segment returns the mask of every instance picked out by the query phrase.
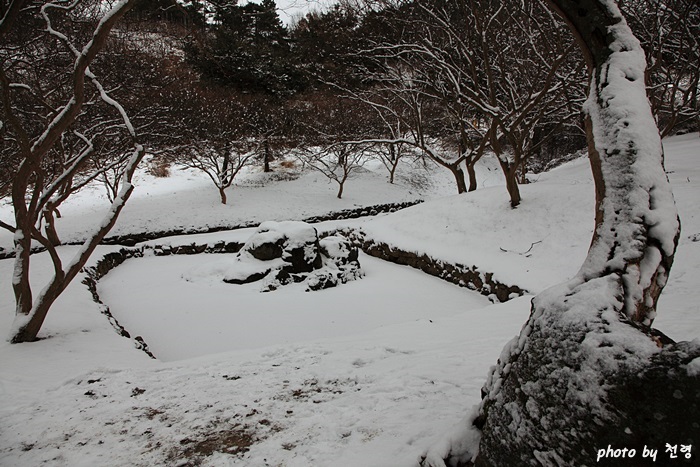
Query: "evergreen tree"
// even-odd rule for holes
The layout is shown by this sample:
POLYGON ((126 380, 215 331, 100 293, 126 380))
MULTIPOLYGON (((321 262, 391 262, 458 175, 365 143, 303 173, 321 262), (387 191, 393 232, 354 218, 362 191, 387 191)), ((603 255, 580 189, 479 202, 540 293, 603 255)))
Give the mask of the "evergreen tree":
POLYGON ((125 16, 125 23, 136 22, 165 23, 178 24, 188 28, 195 26, 200 28, 204 26, 205 22, 205 16, 204 12, 205 6, 201 0, 192 0, 186 3, 182 3, 175 0, 150 0, 138 2, 134 8, 125 16))
POLYGON ((317 83, 324 82, 331 82, 347 86, 357 74, 357 52, 361 46, 362 40, 357 34, 360 18, 353 10, 337 5, 325 13, 313 12, 309 13, 297 23, 291 32, 295 47, 294 51, 297 61, 301 64, 311 80, 317 83))
POLYGON ((209 34, 197 42, 190 42, 186 48, 187 59, 206 77, 226 86, 248 93, 264 93, 283 96, 293 94, 303 89, 305 85, 301 72, 292 59, 291 50, 291 43, 286 29, 279 18, 274 0, 263 0, 260 4, 250 3, 241 6, 234 2, 227 2, 214 5, 214 21, 209 34))

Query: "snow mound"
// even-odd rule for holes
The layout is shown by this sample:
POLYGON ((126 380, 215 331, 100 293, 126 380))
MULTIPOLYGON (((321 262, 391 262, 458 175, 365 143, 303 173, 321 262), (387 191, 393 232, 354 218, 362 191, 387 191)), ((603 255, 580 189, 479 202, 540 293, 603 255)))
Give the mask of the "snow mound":
POLYGON ((301 283, 308 292, 329 288, 363 277, 358 258, 358 250, 346 238, 339 235, 327 237, 319 241, 317 230, 308 223, 296 221, 268 221, 261 224, 246 242, 234 260, 217 261, 210 264, 192 269, 183 274, 184 279, 191 282, 217 280, 222 280, 227 283, 239 285, 262 281, 261 292, 273 291, 283 286, 293 283, 301 283))

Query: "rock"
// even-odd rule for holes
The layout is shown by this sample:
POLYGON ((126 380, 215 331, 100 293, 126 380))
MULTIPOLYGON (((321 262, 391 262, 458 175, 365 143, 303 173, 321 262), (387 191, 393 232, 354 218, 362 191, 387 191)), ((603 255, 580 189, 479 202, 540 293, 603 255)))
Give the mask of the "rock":
POLYGON ((253 235, 243 246, 240 255, 249 254, 254 258, 263 261, 271 261, 279 258, 285 262, 284 269, 290 273, 309 272, 322 266, 322 262, 318 250, 319 241, 316 229, 307 223, 294 221, 277 222, 269 221, 261 224, 253 235))
POLYGON ((307 287, 309 291, 316 291, 334 287, 338 285, 339 279, 337 276, 329 272, 321 274, 315 274, 307 283, 307 287))
POLYGON ((269 261, 277 258, 281 258, 284 251, 283 247, 285 238, 280 238, 273 242, 271 241, 265 242, 251 247, 246 251, 252 256, 257 259, 263 261, 269 261))
POLYGON ((319 241, 321 254, 328 258, 333 259, 336 263, 344 265, 348 264, 351 262, 357 262, 359 254, 358 249, 351 244, 351 242, 344 237, 340 236, 329 236, 319 241))
POLYGON ((243 284, 264 279, 261 291, 268 292, 292 283, 305 283, 307 291, 323 290, 362 277, 362 273, 358 259, 358 249, 347 239, 339 235, 332 236, 319 240, 316 228, 304 222, 285 221, 287 222, 264 222, 242 247, 236 258, 236 263, 227 269, 224 279, 226 283, 243 284))
POLYGON ((239 285, 258 281, 262 279, 268 275, 271 269, 266 270, 252 273, 248 275, 240 275, 236 277, 225 277, 224 282, 232 284, 237 284, 239 285))

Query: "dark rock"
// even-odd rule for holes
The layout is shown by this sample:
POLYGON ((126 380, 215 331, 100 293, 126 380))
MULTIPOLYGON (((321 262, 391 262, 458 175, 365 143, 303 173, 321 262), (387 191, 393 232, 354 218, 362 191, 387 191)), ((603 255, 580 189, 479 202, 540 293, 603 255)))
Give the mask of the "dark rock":
POLYGON ((318 240, 317 238, 313 245, 309 249, 306 245, 285 250, 283 260, 289 264, 284 267, 284 269, 290 272, 296 272, 300 273, 313 271, 315 269, 319 269, 322 265, 322 261, 321 257, 318 253, 318 240), (310 256, 308 253, 313 252, 310 256))
POLYGON ((322 290, 337 286, 339 281, 338 277, 336 275, 329 273, 315 275, 308 283, 308 291, 315 291, 322 290))
POLYGON ((267 270, 259 272, 253 273, 245 277, 241 278, 240 277, 236 278, 224 278, 224 282, 232 284, 240 285, 254 282, 258 281, 262 279, 269 274, 271 270, 267 268, 267 270))
MULTIPOLYGON (((677 459, 671 459, 665 446, 696 445, 700 436, 700 373, 696 362, 700 357, 698 341, 667 344, 655 352, 650 349, 661 346, 654 333, 625 320, 615 321, 620 312, 612 307, 588 312, 594 318, 580 319, 587 311, 577 313, 577 320, 560 319, 570 311, 563 306, 538 307, 535 301, 531 316, 525 328, 530 333, 519 336, 521 344, 504 351, 488 379, 479 418, 474 425, 482 431, 476 466, 531 465, 591 465, 633 467, 652 465, 697 465, 697 451, 687 458, 679 453, 677 459), (636 456, 627 458, 603 453, 624 449, 635 450, 636 456), (659 455, 654 459, 642 453, 654 449, 659 455)), ((448 465, 469 465, 450 461, 448 465)))
POLYGON ((259 227, 242 248, 241 255, 250 254, 253 258, 263 261, 270 261, 281 258, 286 264, 282 268, 290 273, 307 273, 322 267, 322 260, 319 254, 319 243, 317 231, 314 227, 307 223, 291 221, 284 222, 265 222, 259 227))
POLYGON ((262 291, 269 292, 288 284, 306 282, 307 290, 321 290, 362 277, 358 257, 358 249, 347 239, 341 236, 329 236, 320 240, 314 227, 306 223, 290 221, 286 222, 264 222, 249 239, 238 254, 237 259, 241 264, 239 273, 235 267, 224 282, 233 283, 246 283, 266 277, 262 291), (246 271, 254 271, 258 267, 262 268, 266 264, 271 264, 264 274, 253 275, 246 271), (257 260, 261 265, 255 265, 257 260))
POLYGON ((262 261, 268 261, 282 257, 284 251, 283 247, 286 239, 281 237, 278 241, 263 243, 245 250, 255 258, 262 261))
POLYGON ((353 245, 349 240, 344 237, 338 236, 329 236, 319 241, 321 254, 326 257, 334 260, 337 264, 344 265, 354 262, 358 262, 359 253, 358 248, 353 245))

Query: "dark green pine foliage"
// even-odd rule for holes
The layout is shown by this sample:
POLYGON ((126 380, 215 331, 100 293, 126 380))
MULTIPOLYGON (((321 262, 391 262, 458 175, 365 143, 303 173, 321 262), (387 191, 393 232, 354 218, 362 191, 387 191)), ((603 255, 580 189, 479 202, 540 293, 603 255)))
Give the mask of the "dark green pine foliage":
POLYGON ((208 33, 202 38, 190 42, 186 47, 187 60, 207 78, 227 87, 237 89, 245 93, 263 93, 281 96, 291 95, 304 89, 306 83, 303 74, 292 58, 290 41, 287 30, 279 18, 274 0, 263 0, 260 4, 250 3, 243 5, 228 1, 214 6, 214 20, 208 33))
POLYGON ((296 24, 291 33, 294 44, 294 53, 307 74, 309 82, 316 88, 328 82, 346 89, 359 90, 372 85, 374 76, 379 70, 372 51, 382 44, 396 44, 404 34, 405 24, 400 21, 403 13, 395 8, 389 7, 376 11, 372 10, 363 12, 344 4, 338 4, 322 12, 310 12, 296 24))
POLYGON ((326 12, 311 12, 299 21, 291 32, 291 36, 294 41, 294 53, 312 83, 317 86, 323 83, 330 82, 346 87, 352 87, 351 83, 362 80, 359 76, 361 56, 358 52, 367 45, 359 34, 360 17, 353 10, 337 5, 326 12))
POLYGON ((188 28, 193 27, 203 27, 205 23, 205 15, 204 17, 205 6, 201 0, 191 0, 186 3, 182 3, 175 0, 149 0, 139 2, 129 11, 125 17, 124 22, 128 23, 136 21, 143 22, 167 23, 178 24, 188 28))

